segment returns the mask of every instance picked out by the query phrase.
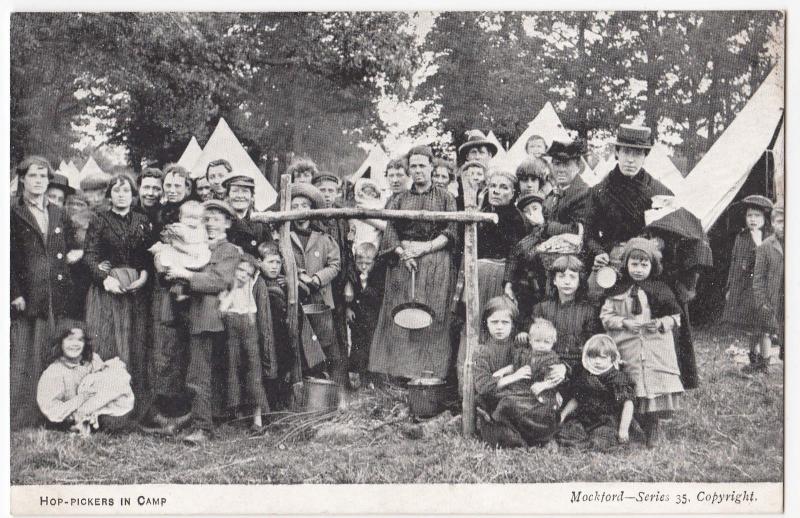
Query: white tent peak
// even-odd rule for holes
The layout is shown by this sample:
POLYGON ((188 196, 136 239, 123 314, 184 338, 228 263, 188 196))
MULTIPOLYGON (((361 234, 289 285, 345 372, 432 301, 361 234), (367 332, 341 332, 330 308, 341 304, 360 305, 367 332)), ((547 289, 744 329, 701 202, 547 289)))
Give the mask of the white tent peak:
POLYGON ((78 189, 79 187, 80 179, 79 181, 80 172, 71 159, 66 165, 62 172, 68 179, 68 183, 72 188, 78 189))
POLYGON ((102 175, 111 176, 104 172, 100 167, 91 155, 90 155, 78 174, 67 178, 71 187, 78 189, 80 188, 80 182, 87 177, 94 175, 102 175))
POLYGON ((548 100, 537 114, 526 129, 506 153, 504 159, 497 161, 507 168, 513 170, 526 158, 527 154, 525 149, 528 139, 534 135, 540 135, 544 140, 548 147, 551 145, 554 140, 570 140, 570 133, 565 129, 552 104, 548 100))
POLYGON ((505 152, 505 148, 504 148, 502 143, 501 142, 494 133, 491 129, 487 135, 487 139, 496 145, 498 150, 498 154, 503 153, 505 152))
POLYGON ((207 163, 220 159, 226 159, 231 165, 234 173, 250 176, 255 182, 255 195, 254 206, 257 211, 263 211, 275 203, 278 194, 273 187, 267 180, 237 138, 224 119, 221 117, 216 127, 201 153, 195 161, 190 170, 192 178, 197 178, 205 175, 207 163))
POLYGON ((693 213, 700 219, 705 230, 709 229, 733 200, 747 179, 753 167, 768 148, 778 129, 784 110, 784 74, 783 63, 779 62, 774 68, 730 124, 687 176, 676 193, 683 206, 693 213))
POLYGON ((192 168, 202 153, 202 149, 199 144, 195 136, 192 137, 177 163, 179 165, 187 170, 192 168))

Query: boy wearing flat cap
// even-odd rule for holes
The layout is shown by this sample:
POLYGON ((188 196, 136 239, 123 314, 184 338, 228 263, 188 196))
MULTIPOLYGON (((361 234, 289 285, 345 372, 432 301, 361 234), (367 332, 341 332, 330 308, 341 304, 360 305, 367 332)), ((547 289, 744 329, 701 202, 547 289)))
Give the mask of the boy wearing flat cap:
MULTIPOLYGON (((322 304, 330 308, 330 312, 318 314, 314 318, 315 327, 311 330, 311 321, 303 319, 302 342, 308 352, 312 342, 317 342, 324 352, 326 359, 325 368, 339 387, 345 387, 348 379, 344 354, 340 348, 340 343, 337 336, 331 336, 330 330, 334 330, 333 315, 336 307, 332 283, 341 270, 341 259, 340 250, 333 238, 315 221, 309 220, 292 221, 290 236, 301 289, 308 293, 302 303, 307 304, 322 304)), ((325 203, 323 195, 317 187, 304 183, 293 183, 291 191, 291 210, 306 210, 322 208, 325 203)), ((317 365, 308 365, 313 369, 317 365)))
POLYGON ((255 182, 253 178, 245 174, 232 173, 225 178, 222 183, 226 200, 235 213, 228 235, 229 242, 241 247, 244 252, 253 256, 258 256, 258 246, 263 243, 272 241, 272 230, 267 223, 257 222, 251 220, 250 216, 253 204, 255 188, 255 182))
POLYGON ((193 397, 191 405, 191 433, 182 440, 191 444, 202 444, 210 439, 213 429, 213 391, 222 383, 221 374, 213 365, 214 354, 225 349, 225 330, 219 308, 219 294, 228 289, 241 256, 239 248, 227 240, 227 233, 235 216, 235 212, 226 201, 209 200, 203 203, 204 213, 203 220, 209 238, 210 260, 200 271, 192 271, 180 266, 169 268, 166 273, 167 281, 184 280, 188 283, 192 295, 187 320, 190 334, 189 363, 186 378, 186 384, 193 397))

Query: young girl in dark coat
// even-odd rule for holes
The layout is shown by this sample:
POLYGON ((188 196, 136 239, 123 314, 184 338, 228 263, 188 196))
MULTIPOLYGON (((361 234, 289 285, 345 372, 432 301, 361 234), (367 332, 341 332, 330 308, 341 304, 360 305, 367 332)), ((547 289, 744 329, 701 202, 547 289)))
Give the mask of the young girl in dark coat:
POLYGON ((726 286, 726 302, 722 320, 749 335, 755 331, 755 336, 749 336, 750 346, 750 365, 745 368, 745 373, 759 368, 760 341, 758 311, 753 292, 753 278, 756 254, 756 250, 772 232, 770 221, 773 204, 768 198, 758 195, 751 195, 743 199, 739 204, 743 210, 745 227, 737 233, 731 253, 731 259, 726 286))
MULTIPOLYGON (((258 249, 261 260, 260 267, 268 294, 272 325, 272 332, 275 355, 274 363, 263 367, 262 372, 266 393, 270 407, 273 411, 288 408, 290 401, 291 392, 287 378, 290 374, 295 361, 294 351, 288 327, 287 314, 288 309, 285 277, 282 273, 282 259, 278 246, 275 242, 267 242, 259 245, 258 249)), ((262 356, 262 364, 268 359, 262 356)))
POLYGON ((574 394, 561 411, 560 418, 562 425, 557 438, 559 444, 606 451, 619 443, 623 444, 629 442, 629 431, 633 416, 635 392, 632 380, 620 367, 620 354, 613 339, 607 335, 599 334, 588 339, 583 349, 582 359, 583 369, 574 381, 574 394))

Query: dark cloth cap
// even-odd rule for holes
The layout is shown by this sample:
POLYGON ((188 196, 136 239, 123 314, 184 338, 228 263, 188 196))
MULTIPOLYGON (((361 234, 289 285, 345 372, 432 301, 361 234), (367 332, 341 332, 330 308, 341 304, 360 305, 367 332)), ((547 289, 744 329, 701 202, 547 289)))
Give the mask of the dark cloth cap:
POLYGON ((643 126, 638 126, 626 124, 620 124, 614 145, 618 146, 642 149, 651 149, 653 145, 651 138, 651 132, 650 128, 643 126))
POLYGON ((458 158, 463 161, 471 148, 485 146, 490 152, 491 156, 495 156, 498 150, 496 145, 485 136, 484 133, 479 130, 471 130, 467 132, 467 141, 458 148, 458 158))
POLYGON ((519 198, 516 204, 518 210, 522 211, 526 207, 532 203, 536 202, 537 203, 543 204, 545 198, 543 194, 536 192, 538 193, 529 193, 524 195, 519 198))
POLYGON ((220 200, 213 199, 203 202, 204 209, 213 209, 218 210, 226 214, 232 218, 236 217, 235 216, 235 212, 231 206, 227 202, 220 200))
POLYGON ((313 185, 305 183, 291 183, 291 198, 300 197, 305 197, 311 201, 313 209, 318 209, 324 205, 323 195, 319 189, 313 185))
POLYGON ((760 195, 749 195, 741 200, 739 204, 744 207, 750 207, 770 212, 773 210, 774 206, 771 200, 764 196, 760 195))
POLYGON ((580 159, 586 152, 586 143, 584 139, 580 138, 571 141, 553 141, 546 153, 548 156, 565 160, 570 159, 580 159))
POLYGON ((312 181, 312 185, 316 185, 324 181, 332 181, 340 185, 340 180, 337 176, 332 173, 328 172, 319 172, 313 176, 312 181))
POLYGON ((75 189, 69 186, 68 180, 66 176, 59 173, 55 173, 48 183, 48 188, 53 187, 57 187, 63 190, 66 195, 71 195, 75 193, 75 189))
POLYGON ((230 174, 222 181, 222 185, 227 189, 234 185, 248 187, 255 190, 255 182, 253 178, 247 175, 241 174, 230 174))

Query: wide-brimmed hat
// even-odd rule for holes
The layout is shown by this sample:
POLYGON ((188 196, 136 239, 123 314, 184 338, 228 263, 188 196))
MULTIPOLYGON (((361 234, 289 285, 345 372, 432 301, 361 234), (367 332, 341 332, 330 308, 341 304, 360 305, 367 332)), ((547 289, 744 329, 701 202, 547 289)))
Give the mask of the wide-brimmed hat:
POLYGON ((233 186, 240 186, 247 187, 253 190, 255 189, 255 180, 251 177, 247 175, 239 173, 231 173, 225 177, 222 182, 222 186, 227 189, 233 186))
POLYGON ((546 153, 547 156, 564 160, 581 158, 586 152, 586 141, 581 138, 576 138, 578 139, 565 141, 563 140, 556 140, 552 142, 546 153))
POLYGON ((204 209, 212 209, 220 211, 226 214, 232 218, 236 217, 235 216, 235 212, 231 206, 226 202, 222 200, 212 199, 203 202, 204 209))
POLYGON ((291 198, 300 197, 304 197, 310 200, 312 204, 312 209, 318 209, 324 205, 324 199, 320 190, 313 185, 305 183, 292 183, 291 190, 291 198))
POLYGON ((760 195, 748 195, 737 204, 744 208, 752 207, 766 212, 770 212, 774 209, 774 204, 767 197, 760 195))
POLYGON ((529 193, 524 195, 519 198, 516 204, 517 209, 521 211, 526 207, 532 203, 538 203, 543 204, 545 197, 541 192, 535 192, 533 193, 529 193))
POLYGON ((324 181, 330 181, 334 182, 338 185, 340 184, 340 180, 337 176, 332 173, 328 172, 317 172, 313 177, 311 183, 316 186, 318 184, 324 181))
POLYGON ((56 187, 64 190, 65 196, 73 194, 77 191, 74 188, 70 187, 66 176, 59 173, 55 173, 48 183, 48 189, 51 187, 56 187))
POLYGON ((498 149, 496 144, 489 140, 484 133, 479 130, 471 130, 467 132, 467 141, 458 148, 458 157, 460 161, 464 161, 470 149, 477 147, 484 146, 489 150, 491 156, 496 156, 498 149))
POLYGON ((649 127, 626 124, 621 124, 618 129, 616 137, 615 146, 627 147, 641 149, 651 149, 653 146, 651 135, 651 131, 649 127))

